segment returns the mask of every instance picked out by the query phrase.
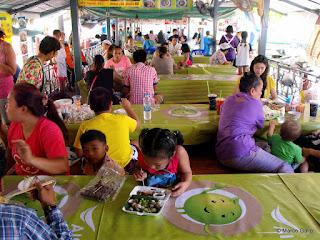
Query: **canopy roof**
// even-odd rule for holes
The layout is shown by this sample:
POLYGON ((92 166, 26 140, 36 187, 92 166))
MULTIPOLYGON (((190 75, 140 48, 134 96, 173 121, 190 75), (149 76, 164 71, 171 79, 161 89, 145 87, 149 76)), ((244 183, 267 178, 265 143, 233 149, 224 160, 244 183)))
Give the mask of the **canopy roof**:
MULTIPOLYGON (((63 10, 70 9, 70 0, 0 0, 0 10, 13 14, 20 12, 31 14, 36 14, 42 17, 63 10)), ((119 17, 136 18, 136 14, 140 18, 177 19, 181 19, 182 16, 187 17, 189 16, 194 17, 205 17, 198 12, 196 8, 189 10, 133 10, 126 10, 118 8, 111 8, 111 17, 119 17)), ((319 0, 271 0, 271 9, 282 14, 287 14, 292 12, 303 11, 311 12, 320 15, 320 4, 319 0)), ((230 0, 226 0, 222 5, 219 12, 220 16, 231 13, 235 7, 234 3, 230 0)), ((82 7, 83 11, 92 14, 98 18, 105 18, 105 13, 104 8, 100 8, 82 7)), ((211 2, 211 0, 201 0, 205 2, 211 2)))

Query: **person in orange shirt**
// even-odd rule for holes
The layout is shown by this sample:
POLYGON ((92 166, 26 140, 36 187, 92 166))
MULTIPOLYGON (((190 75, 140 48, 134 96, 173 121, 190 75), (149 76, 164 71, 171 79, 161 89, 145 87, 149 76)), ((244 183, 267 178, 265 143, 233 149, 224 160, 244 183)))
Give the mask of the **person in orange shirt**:
MULTIPOLYGON (((71 91, 75 91, 75 77, 73 60, 73 56, 72 39, 72 35, 70 35, 69 41, 69 45, 66 45, 65 48, 66 55, 67 69, 69 71, 67 71, 69 86, 69 90, 71 91), (70 44, 70 48, 69 46, 70 44), (71 51, 70 49, 71 47, 71 51)), ((82 65, 84 66, 88 65, 88 64, 84 55, 82 51, 81 52, 81 57, 82 65)))

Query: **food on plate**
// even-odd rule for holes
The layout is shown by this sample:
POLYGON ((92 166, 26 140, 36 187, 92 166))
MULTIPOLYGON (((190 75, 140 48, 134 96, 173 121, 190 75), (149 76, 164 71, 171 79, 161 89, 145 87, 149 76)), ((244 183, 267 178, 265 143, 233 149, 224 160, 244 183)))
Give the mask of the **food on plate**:
POLYGON ((158 199, 150 197, 139 195, 132 195, 125 205, 125 209, 129 211, 143 212, 146 213, 158 213, 160 210, 162 206, 158 199))
POLYGON ((266 120, 270 120, 276 118, 280 116, 280 110, 275 110, 270 108, 266 105, 264 105, 263 108, 263 112, 265 119, 266 120))
POLYGON ((195 115, 199 112, 197 110, 189 108, 175 108, 177 109, 172 109, 171 112, 171 114, 175 115, 186 116, 191 115, 195 115))
POLYGON ((152 0, 148 0, 144 2, 144 6, 147 8, 151 8, 155 6, 155 2, 152 0))

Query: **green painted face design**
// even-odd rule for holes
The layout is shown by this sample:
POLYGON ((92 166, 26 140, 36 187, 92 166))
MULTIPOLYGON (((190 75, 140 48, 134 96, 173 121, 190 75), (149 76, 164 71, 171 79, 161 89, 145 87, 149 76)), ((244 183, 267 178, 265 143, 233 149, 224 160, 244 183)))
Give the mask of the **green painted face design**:
POLYGON ((221 225, 231 223, 238 219, 241 216, 242 210, 239 204, 239 198, 232 199, 228 197, 219 194, 209 193, 200 193, 202 194, 195 195, 186 200, 184 207, 185 212, 188 216, 197 221, 203 223, 208 224, 221 225))

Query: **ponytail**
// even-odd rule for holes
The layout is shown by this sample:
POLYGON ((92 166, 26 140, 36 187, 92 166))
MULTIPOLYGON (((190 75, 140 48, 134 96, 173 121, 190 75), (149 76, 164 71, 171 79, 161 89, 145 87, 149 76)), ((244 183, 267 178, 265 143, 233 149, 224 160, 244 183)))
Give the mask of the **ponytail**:
POLYGON ((47 110, 47 115, 46 117, 50 120, 57 124, 58 126, 61 130, 63 134, 65 141, 68 142, 69 140, 69 138, 68 129, 67 129, 65 124, 59 115, 55 106, 52 100, 50 99, 49 99, 46 106, 47 110))
POLYGON ((171 159, 173 158, 177 145, 183 144, 184 140, 182 135, 180 131, 169 132, 171 131, 167 129, 154 128, 150 130, 148 129, 143 129, 140 134, 139 139, 139 143, 141 148, 144 155, 151 157, 161 157, 171 159))

